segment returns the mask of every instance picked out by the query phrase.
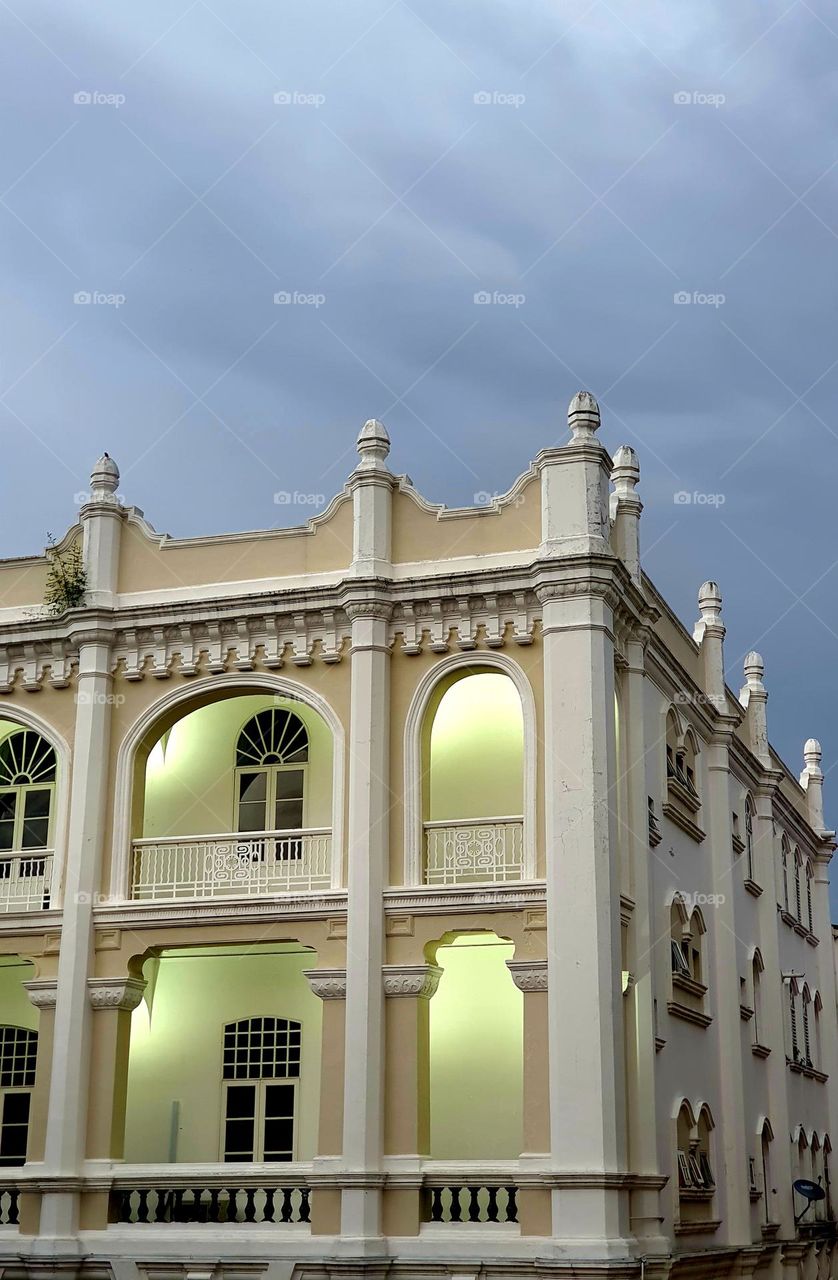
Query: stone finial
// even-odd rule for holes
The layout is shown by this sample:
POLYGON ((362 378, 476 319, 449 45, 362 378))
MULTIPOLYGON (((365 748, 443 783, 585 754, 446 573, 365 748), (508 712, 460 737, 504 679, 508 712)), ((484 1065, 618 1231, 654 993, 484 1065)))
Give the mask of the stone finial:
POLYGON ((720 615, 722 606, 722 597, 718 584, 713 581, 706 581, 698 591, 698 603, 702 621, 705 625, 718 625, 721 621, 720 615))
POLYGON ((633 448, 627 445, 623 445, 618 448, 614 457, 611 478, 615 486, 616 493, 619 498, 636 496, 634 492, 640 479, 640 467, 636 452, 633 448))
POLYGON ((91 490, 91 495, 94 500, 100 497, 113 495, 118 488, 120 476, 119 469, 115 461, 105 451, 94 465, 90 478, 91 490))
POLYGON ((389 435, 383 423, 375 419, 371 419, 365 422, 357 438, 356 447, 361 458, 360 467, 366 469, 377 469, 383 467, 390 450, 390 440, 389 435))
POLYGON ((598 404, 595 398, 589 391, 578 391, 571 401, 568 410, 568 424, 573 436, 574 440, 593 440, 601 422, 601 418, 598 404))
POLYGON ((763 688, 764 666, 764 661, 761 655, 755 651, 751 651, 746 656, 744 660, 744 671, 747 687, 752 689, 757 688, 763 688))
POLYGON ((803 752, 805 765, 800 777, 800 783, 807 795, 808 820, 814 830, 821 833, 825 832, 825 825, 823 805, 823 784, 824 776, 821 767, 822 752, 821 744, 814 738, 805 741, 803 752))

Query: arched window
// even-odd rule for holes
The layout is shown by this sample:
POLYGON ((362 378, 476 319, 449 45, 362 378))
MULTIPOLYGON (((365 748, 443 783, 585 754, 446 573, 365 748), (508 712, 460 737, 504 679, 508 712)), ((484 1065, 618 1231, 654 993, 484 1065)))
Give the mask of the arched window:
POLYGON ((753 1045, 761 1045, 760 1035, 762 1028, 762 1009, 761 986, 761 976, 764 970, 764 962, 758 947, 755 951, 752 963, 752 1000, 754 1013, 753 1022, 753 1045))
POLYGON ((794 856, 795 890, 795 915, 798 922, 802 922, 801 899, 801 870, 802 860, 798 849, 795 847, 794 856))
POLYGON ((303 828, 305 776, 309 745, 307 730, 299 716, 283 708, 271 708, 255 714, 239 733, 236 749, 237 797, 237 828, 239 832, 294 831, 303 828))
POLYGON ((224 1025, 223 1044, 224 1128, 222 1149, 224 1162, 290 1161, 294 1158, 297 1084, 300 1076, 301 1026, 299 1022, 272 1017, 253 1017, 224 1025))
POLYGON ((783 900, 783 907, 787 915, 789 912, 789 892, 788 875, 790 851, 787 839, 783 834, 781 845, 782 880, 783 900))
POLYGON ((711 1147, 712 1118, 706 1105, 701 1108, 697 1123, 688 1101, 682 1103, 677 1120, 679 1192, 681 1200, 695 1199, 710 1200, 715 1189, 715 1180, 712 1168, 711 1147))
POLYGON ((797 1022, 797 1000, 799 994, 796 981, 793 977, 787 984, 788 992, 788 1057, 795 1062, 799 1061, 800 1057, 797 1022))
POLYGON ((49 848, 54 786, 56 778, 56 758, 54 749, 39 733, 29 729, 19 729, 11 732, 0 744, 0 853, 49 848))
POLYGON ((671 969, 673 974, 687 977, 691 977, 690 954, 690 942, 689 923, 686 909, 681 899, 676 897, 671 905, 670 912, 671 969))
POLYGON ((746 863, 746 875, 749 880, 754 881, 753 838, 753 817, 754 815, 753 804, 750 796, 746 796, 745 805, 745 841, 746 863))
POLYGON ((0 1167, 22 1166, 26 1160, 31 1091, 35 1082, 38 1036, 36 1032, 25 1027, 0 1026, 0 1133, 0 1167))
POLYGON ((766 1223, 772 1222, 774 1188, 772 1184, 771 1157, 771 1143, 773 1139, 773 1131, 769 1119, 764 1119, 760 1134, 760 1150, 762 1170, 764 1219, 766 1223))
POLYGON ((813 996, 812 1007, 814 1017, 813 1056, 813 1061, 815 1069, 821 1070, 823 1061, 822 1050, 822 1036, 821 1015, 823 1006, 820 994, 816 991, 813 996))
POLYGON ((809 933, 814 935, 813 920, 813 911, 812 888, 813 873, 811 860, 807 858, 805 866, 806 882, 807 922, 809 933))
POLYGON ((811 1001, 810 991, 808 985, 804 985, 802 995, 803 1050, 803 1059, 805 1066, 812 1067, 810 1036, 810 1016, 809 1012, 811 1001))

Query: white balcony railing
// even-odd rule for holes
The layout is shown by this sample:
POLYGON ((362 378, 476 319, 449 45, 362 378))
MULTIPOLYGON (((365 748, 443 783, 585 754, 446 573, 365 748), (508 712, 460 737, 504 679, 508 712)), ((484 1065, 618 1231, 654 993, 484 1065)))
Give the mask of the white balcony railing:
POLYGON ((425 884, 434 885, 514 881, 523 879, 523 820, 520 816, 425 823, 425 884))
POLYGON ((284 893, 328 890, 332 883, 331 830, 326 828, 294 831, 141 839, 133 841, 131 898, 142 900, 164 900, 242 896, 270 896, 284 893))
POLYGON ((45 849, 0 855, 0 913, 7 913, 46 910, 50 905, 53 859, 53 853, 45 849))

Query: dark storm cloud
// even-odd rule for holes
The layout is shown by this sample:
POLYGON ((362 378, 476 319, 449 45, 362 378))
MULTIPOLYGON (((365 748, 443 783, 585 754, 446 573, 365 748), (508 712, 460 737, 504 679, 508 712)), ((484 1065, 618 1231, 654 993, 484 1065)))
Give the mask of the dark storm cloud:
POLYGON ((634 5, 625 0, 444 5, 434 0, 296 6, 150 3, 121 10, 82 0, 71 7, 30 2, 0 9, 0 97, 4 109, 2 375, 4 550, 13 555, 40 548, 46 530, 68 523, 94 457, 106 447, 122 464, 124 493, 159 527, 182 535, 305 519, 312 512, 274 505, 277 489, 332 494, 352 467, 354 432, 367 415, 384 415, 394 440, 392 459, 431 499, 471 503, 476 492, 504 490, 541 446, 565 438, 565 403, 580 384, 601 396, 606 444, 632 443, 641 455, 648 571, 689 624, 702 578, 718 577, 725 593, 730 683, 739 688, 742 654, 755 645, 766 655, 772 737, 796 771, 804 737, 822 736, 829 768, 838 757, 834 665, 838 635, 832 478, 838 453, 835 416, 836 116, 838 28, 826 3, 634 5), (123 306, 73 303, 78 290, 125 296, 123 306), (124 95, 125 103, 74 103, 78 92, 124 95), (723 502, 675 504, 675 492, 721 495, 723 502), (325 300, 275 305, 275 292, 325 300), (475 293, 508 300, 474 304, 475 293))

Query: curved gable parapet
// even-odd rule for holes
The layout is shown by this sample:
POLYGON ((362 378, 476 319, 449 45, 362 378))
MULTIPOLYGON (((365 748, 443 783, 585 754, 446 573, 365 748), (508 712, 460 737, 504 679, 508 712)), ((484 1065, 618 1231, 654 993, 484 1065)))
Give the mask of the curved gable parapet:
POLYGON ((529 551, 538 547, 541 539, 541 487, 535 467, 521 474, 507 493, 498 496, 482 490, 475 493, 475 505, 455 508, 431 502, 418 492, 409 477, 401 476, 393 496, 393 544, 392 559, 394 564, 417 562, 417 556, 426 561, 529 551))

